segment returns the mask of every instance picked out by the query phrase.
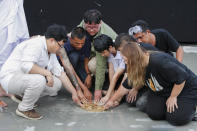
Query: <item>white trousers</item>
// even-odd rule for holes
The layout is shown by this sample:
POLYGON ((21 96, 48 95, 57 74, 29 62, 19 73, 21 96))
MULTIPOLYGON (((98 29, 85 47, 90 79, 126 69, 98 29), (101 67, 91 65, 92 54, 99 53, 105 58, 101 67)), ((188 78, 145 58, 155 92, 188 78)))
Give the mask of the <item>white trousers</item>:
POLYGON ((18 109, 21 111, 25 111, 32 110, 34 105, 39 98, 39 97, 48 95, 51 96, 55 96, 60 89, 62 85, 61 81, 57 77, 53 76, 54 82, 53 87, 50 87, 46 86, 46 80, 44 76, 37 74, 24 74, 21 73, 14 75, 9 82, 8 87, 8 92, 12 94, 23 95, 23 99, 21 103, 18 105, 18 109))

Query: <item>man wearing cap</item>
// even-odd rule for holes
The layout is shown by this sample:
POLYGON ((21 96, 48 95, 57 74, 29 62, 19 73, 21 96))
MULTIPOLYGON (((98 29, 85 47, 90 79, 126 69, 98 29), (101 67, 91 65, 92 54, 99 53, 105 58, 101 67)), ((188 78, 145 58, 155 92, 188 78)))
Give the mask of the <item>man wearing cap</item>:
POLYGON ((176 52, 176 59, 180 62, 182 62, 183 57, 183 53, 184 53, 183 49, 179 43, 178 42, 167 30, 163 29, 155 29, 151 31, 150 30, 148 23, 142 20, 138 20, 132 24, 132 26, 129 30, 129 34, 137 39, 138 42, 141 42, 148 43, 154 46, 160 50, 165 52, 173 56, 172 52, 176 52))

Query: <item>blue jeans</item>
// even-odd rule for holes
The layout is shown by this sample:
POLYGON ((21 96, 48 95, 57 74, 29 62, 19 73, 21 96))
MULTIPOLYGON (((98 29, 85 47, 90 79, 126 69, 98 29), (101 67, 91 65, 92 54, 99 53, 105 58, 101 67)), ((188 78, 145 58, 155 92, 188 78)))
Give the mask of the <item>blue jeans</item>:
POLYGON ((80 58, 80 53, 78 52, 73 52, 68 55, 68 56, 71 63, 75 71, 83 83, 84 83, 87 76, 87 74, 85 70, 84 62, 84 58, 83 60, 81 59, 80 58))

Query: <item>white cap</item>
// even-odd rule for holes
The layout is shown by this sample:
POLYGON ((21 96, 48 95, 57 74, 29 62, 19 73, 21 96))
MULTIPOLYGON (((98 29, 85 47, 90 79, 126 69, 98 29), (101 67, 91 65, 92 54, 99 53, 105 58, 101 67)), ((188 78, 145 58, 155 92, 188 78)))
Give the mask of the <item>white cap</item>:
POLYGON ((129 28, 128 32, 130 36, 131 35, 132 36, 137 33, 142 32, 142 30, 141 26, 137 25, 136 26, 129 28))

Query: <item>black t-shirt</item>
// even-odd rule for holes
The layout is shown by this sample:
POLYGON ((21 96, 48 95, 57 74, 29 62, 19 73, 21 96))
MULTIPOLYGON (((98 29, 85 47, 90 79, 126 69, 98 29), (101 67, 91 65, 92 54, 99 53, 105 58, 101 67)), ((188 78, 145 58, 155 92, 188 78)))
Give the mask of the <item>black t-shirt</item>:
MULTIPOLYGON (((141 47, 147 50, 156 51, 160 51, 158 49, 150 44, 145 43, 141 43, 139 44, 140 46, 141 47)), ((130 89, 133 87, 129 87, 128 82, 128 78, 126 78, 123 83, 124 84, 122 84, 125 88, 130 89)), ((126 65, 126 67, 125 70, 127 67, 126 65)))
POLYGON ((158 51, 160 51, 158 49, 150 44, 144 43, 140 43, 140 46, 147 50, 158 51))
POLYGON ((167 53, 173 55, 172 52, 176 52, 180 45, 177 41, 167 30, 163 29, 157 29, 150 31, 155 35, 156 39, 156 43, 155 47, 162 51, 167 53))
MULTIPOLYGON (((139 44, 140 46, 141 47, 147 50, 156 51, 160 51, 158 49, 150 44, 145 43, 141 43, 139 44)), ((123 83, 123 86, 128 89, 130 89, 132 88, 128 86, 130 85, 126 84, 128 83, 128 79, 126 78, 123 83)), ((125 67, 125 69, 126 69, 126 68, 125 67)))
MULTIPOLYGON (((183 64, 179 62, 173 57, 172 57, 167 54, 160 52, 153 52, 155 53, 151 53, 150 56, 149 63, 146 69, 146 76, 145 80, 146 86, 150 88, 155 94, 165 97, 169 97, 173 88, 174 84, 180 84, 186 80, 185 85, 182 91, 179 95, 178 97, 193 99, 196 103, 197 97, 197 76, 189 69, 183 64)), ((130 89, 133 87, 129 87, 127 83, 126 84, 127 81, 126 80, 123 84, 124 87, 128 89, 130 89)))

